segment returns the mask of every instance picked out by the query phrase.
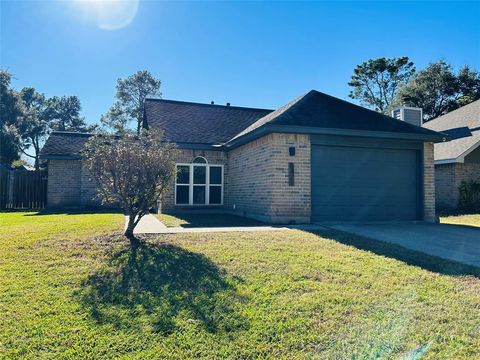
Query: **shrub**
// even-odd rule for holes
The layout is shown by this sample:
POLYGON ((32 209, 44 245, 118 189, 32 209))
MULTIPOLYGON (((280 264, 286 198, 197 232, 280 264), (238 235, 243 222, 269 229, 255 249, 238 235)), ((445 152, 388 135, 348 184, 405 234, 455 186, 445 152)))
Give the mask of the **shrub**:
POLYGON ((87 143, 83 152, 86 165, 94 180, 96 180, 100 197, 104 203, 121 207, 129 218, 125 234, 131 241, 136 246, 137 240, 133 235, 133 230, 143 216, 148 214, 149 209, 156 205, 157 201, 167 190, 175 174, 175 156, 176 152, 173 144, 162 141, 163 135, 161 131, 145 130, 138 135, 127 131, 121 136, 101 134, 92 137, 87 143))
POLYGON ((459 210, 467 212, 480 212, 480 182, 471 181, 467 182, 468 181, 463 181, 459 187, 459 210))

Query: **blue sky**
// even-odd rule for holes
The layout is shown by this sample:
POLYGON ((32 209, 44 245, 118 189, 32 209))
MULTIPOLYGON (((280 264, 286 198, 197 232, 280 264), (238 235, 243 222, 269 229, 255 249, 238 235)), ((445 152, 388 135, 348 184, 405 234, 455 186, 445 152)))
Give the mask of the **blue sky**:
POLYGON ((272 108, 279 106, 313 88, 347 100, 349 90, 347 83, 356 64, 374 57, 409 56, 419 68, 441 57, 457 67, 467 63, 480 70, 480 2, 268 2, 140 2, 135 16, 129 25, 117 30, 107 30, 100 27, 93 16, 92 3, 40 1, 1 1, 1 67, 15 74, 14 87, 32 86, 49 95, 78 95, 82 102, 83 114, 89 122, 96 122, 114 101, 116 79, 146 68, 161 80, 164 98, 203 102, 229 103, 233 105, 272 108))

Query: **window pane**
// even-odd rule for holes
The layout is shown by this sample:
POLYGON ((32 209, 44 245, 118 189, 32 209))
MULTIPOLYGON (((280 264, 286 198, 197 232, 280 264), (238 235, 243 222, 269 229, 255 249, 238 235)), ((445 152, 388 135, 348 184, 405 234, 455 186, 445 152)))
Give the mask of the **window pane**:
POLYGON ((193 162, 193 163, 197 163, 206 164, 206 159, 205 159, 202 157, 196 157, 193 162))
POLYGON ((189 184, 189 166, 177 165, 177 184, 189 184))
POLYGON ((193 204, 205 204, 205 197, 206 187, 204 186, 194 186, 193 189, 193 204))
POLYGON ((222 184, 222 168, 218 166, 211 166, 210 169, 210 184, 222 184))
POLYGON ((204 166, 194 166, 194 184, 206 184, 206 167, 204 166))
POLYGON ((177 185, 176 200, 176 204, 189 204, 189 186, 181 185, 177 185))
POLYGON ((210 186, 209 197, 209 203, 212 204, 221 204, 221 191, 222 187, 220 186, 210 186))

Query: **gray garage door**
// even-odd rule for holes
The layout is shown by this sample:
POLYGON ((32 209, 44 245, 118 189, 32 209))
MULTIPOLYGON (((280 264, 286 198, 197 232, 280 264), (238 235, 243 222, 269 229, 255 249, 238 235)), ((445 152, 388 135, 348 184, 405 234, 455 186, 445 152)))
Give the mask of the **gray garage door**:
POLYGON ((407 149, 376 149, 361 147, 349 147, 312 145, 312 221, 374 221, 397 220, 414 220, 419 218, 419 200, 418 182, 419 176, 418 151, 407 149))

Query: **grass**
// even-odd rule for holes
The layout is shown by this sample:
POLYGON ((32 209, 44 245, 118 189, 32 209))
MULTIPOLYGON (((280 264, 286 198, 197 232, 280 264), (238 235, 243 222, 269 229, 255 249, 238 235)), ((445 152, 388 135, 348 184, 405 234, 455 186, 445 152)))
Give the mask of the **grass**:
POLYGON ((441 217, 440 220, 441 223, 460 225, 465 225, 469 226, 480 227, 480 214, 468 214, 464 215, 454 215, 441 217))
POLYGON ((92 214, 31 216, 25 213, 2 213, 0 217, 0 315, 0 358, 144 358, 188 358, 381 359, 419 359, 422 353, 425 359, 471 359, 480 357, 480 276, 477 269, 423 255, 397 246, 335 232, 310 233, 298 231, 223 233, 194 233, 143 237, 144 244, 132 253, 119 232, 124 217, 118 214, 92 214))
POLYGON ((255 226, 260 226, 265 224, 256 220, 250 219, 243 217, 227 214, 157 214, 155 215, 166 227, 217 227, 232 226, 236 227, 255 226))

